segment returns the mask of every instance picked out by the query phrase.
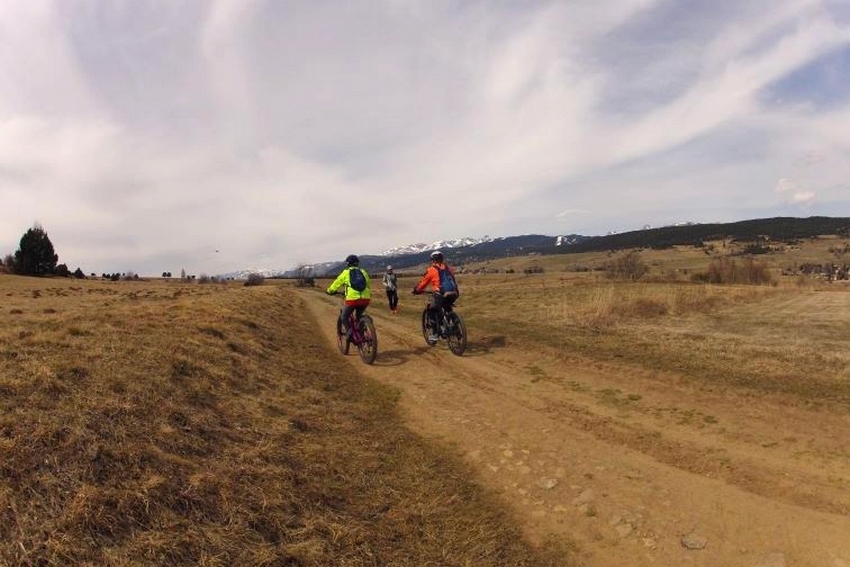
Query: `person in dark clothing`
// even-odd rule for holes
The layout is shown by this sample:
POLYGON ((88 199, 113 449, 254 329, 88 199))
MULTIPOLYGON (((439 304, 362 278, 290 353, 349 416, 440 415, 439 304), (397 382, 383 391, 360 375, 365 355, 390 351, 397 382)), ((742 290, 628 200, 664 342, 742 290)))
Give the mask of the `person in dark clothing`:
POLYGON ((398 300, 397 277, 393 270, 392 266, 388 264, 382 282, 385 289, 391 313, 396 314, 398 313, 398 300))

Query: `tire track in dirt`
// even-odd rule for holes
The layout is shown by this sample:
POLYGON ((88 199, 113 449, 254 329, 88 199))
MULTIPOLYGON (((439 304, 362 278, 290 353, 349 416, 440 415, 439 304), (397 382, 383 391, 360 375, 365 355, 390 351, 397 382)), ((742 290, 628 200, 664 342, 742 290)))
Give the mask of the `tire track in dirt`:
MULTIPOLYGON (((515 512, 532 542, 554 537, 576 542, 578 564, 594 566, 621 565, 763 565, 779 556, 787 565, 850 567, 850 518, 846 512, 850 466, 846 454, 827 461, 825 477, 816 472, 826 457, 821 454, 810 463, 787 455, 787 461, 746 439, 747 420, 728 418, 731 427, 743 431, 736 442, 735 431, 718 434, 719 426, 676 424, 691 404, 726 424, 728 398, 712 393, 682 403, 679 388, 660 388, 658 377, 628 376, 628 394, 617 393, 625 369, 610 364, 588 369, 530 349, 513 347, 505 337, 471 335, 468 356, 454 357, 445 346, 427 347, 418 331, 418 316, 391 317, 376 307, 371 309, 379 334, 379 356, 374 367, 362 364, 356 354, 348 358, 364 374, 401 390, 400 405, 412 429, 462 451, 486 484, 497 490, 515 512), (704 549, 688 549, 682 541, 697 547, 705 540, 704 549)), ((334 300, 306 291, 304 297, 329 341, 335 342, 333 321, 339 306, 334 300)), ((814 431, 799 432, 795 433, 803 440, 814 431)), ((841 423, 841 416, 825 416, 841 423)))

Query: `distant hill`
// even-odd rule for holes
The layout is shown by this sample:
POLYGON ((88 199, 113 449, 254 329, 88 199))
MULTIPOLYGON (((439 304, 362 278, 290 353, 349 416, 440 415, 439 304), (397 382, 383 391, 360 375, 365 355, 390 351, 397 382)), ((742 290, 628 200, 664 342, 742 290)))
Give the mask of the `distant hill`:
POLYGON ((630 248, 649 248, 662 249, 677 245, 697 245, 705 241, 727 239, 742 241, 753 241, 761 239, 786 242, 826 235, 850 235, 850 217, 827 217, 818 216, 805 218, 789 217, 778 217, 740 221, 731 223, 691 224, 656 228, 582 239, 564 247, 548 249, 546 253, 581 252, 616 250, 630 248))
MULTIPOLYGON (((767 239, 787 242, 827 235, 850 236, 850 217, 832 217, 815 216, 806 218, 790 217, 777 217, 725 223, 700 224, 696 223, 645 229, 599 236, 585 236, 576 234, 551 236, 537 234, 477 239, 465 239, 435 243, 442 244, 450 263, 456 265, 535 253, 544 254, 561 254, 643 248, 662 249, 677 245, 699 245, 707 241, 725 239, 750 242, 767 239)), ((413 245, 374 255, 360 255, 361 265, 372 273, 381 273, 389 263, 397 270, 410 269, 428 263, 431 245, 413 245)), ((326 262, 302 267, 312 275, 319 277, 337 273, 342 267, 342 262, 326 262)), ((282 271, 269 271, 264 274, 269 277, 296 277, 297 269, 282 271)))
MULTIPOLYGON (((575 234, 563 236, 528 235, 494 238, 476 244, 451 248, 446 254, 454 265, 533 253, 546 254, 559 254, 643 248, 662 249, 677 245, 698 245, 707 241, 725 239, 741 241, 753 241, 764 239, 787 242, 826 235, 841 235, 850 237, 850 217, 829 217, 818 216, 805 218, 789 217, 778 217, 740 221, 731 223, 689 224, 645 229, 602 236, 584 236, 575 234)), ((361 265, 372 271, 382 271, 387 263, 391 264, 397 269, 411 268, 428 262, 429 251, 393 256, 361 256, 361 265)))

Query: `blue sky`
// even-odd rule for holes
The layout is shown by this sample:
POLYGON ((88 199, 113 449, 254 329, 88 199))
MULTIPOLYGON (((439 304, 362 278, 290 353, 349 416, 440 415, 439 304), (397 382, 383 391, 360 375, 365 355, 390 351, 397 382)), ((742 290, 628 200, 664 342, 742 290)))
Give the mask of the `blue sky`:
POLYGON ((13 253, 23 232, 37 222, 47 230, 62 261, 89 272, 133 271, 148 276, 166 271, 214 274, 249 268, 284 268, 440 239, 532 233, 593 235, 680 222, 724 222, 779 215, 850 216, 850 5, 844 0, 566 0, 562 1, 338 0, 4 0, 0 5, 0 254, 13 253))

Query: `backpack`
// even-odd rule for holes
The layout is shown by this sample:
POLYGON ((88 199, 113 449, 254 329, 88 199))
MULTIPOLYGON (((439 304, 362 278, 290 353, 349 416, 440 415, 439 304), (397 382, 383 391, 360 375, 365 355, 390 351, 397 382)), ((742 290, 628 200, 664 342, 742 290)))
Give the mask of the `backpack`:
POLYGON ((349 283, 350 287, 358 292, 363 292, 367 286, 367 282, 365 277, 361 269, 357 267, 353 267, 349 269, 349 283))
POLYGON ((440 293, 445 294, 447 293, 458 294, 459 290, 456 281, 454 277, 447 267, 440 268, 438 267, 440 293))

